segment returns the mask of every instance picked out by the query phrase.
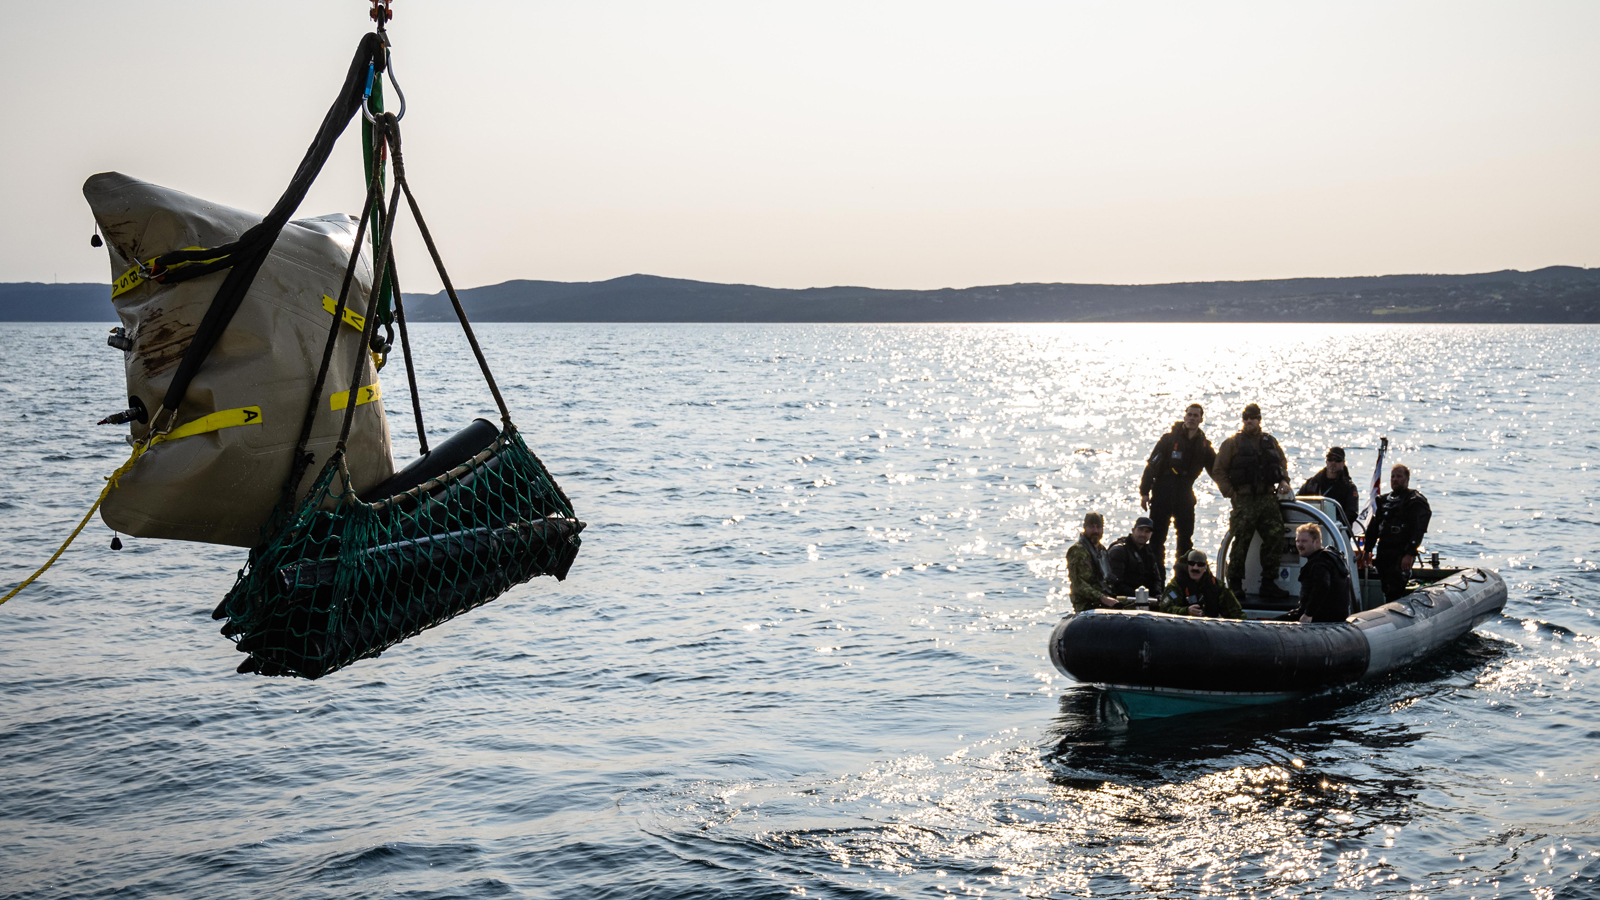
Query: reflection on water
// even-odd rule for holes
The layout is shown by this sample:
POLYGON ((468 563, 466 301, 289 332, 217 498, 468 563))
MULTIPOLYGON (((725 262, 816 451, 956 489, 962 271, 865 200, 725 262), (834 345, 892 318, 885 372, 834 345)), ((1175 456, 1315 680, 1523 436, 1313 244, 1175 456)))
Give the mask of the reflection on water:
MULTIPOLYGON (((568 326, 485 326, 478 331, 520 425, 591 527, 569 580, 523 585, 496 602, 316 684, 242 677, 208 614, 243 560, 236 550, 137 540, 113 554, 93 529, 35 589, 0 612, 0 894, 22 896, 589 897, 932 896, 1592 896, 1600 846, 1600 669, 1592 397, 1600 393, 1594 329, 1244 326, 568 326), (1205 403, 1213 442, 1227 436, 1245 402, 1261 403, 1300 480, 1338 443, 1363 481, 1385 434, 1436 510, 1429 545, 1447 558, 1499 568, 1511 589, 1505 615, 1433 659, 1379 681, 1256 712, 1127 723, 1050 667, 1044 641, 1067 604, 1062 555, 1086 509, 1102 510, 1115 537, 1139 514, 1136 486, 1148 449, 1191 399, 1205 403)), ((15 578, 53 548, 127 449, 110 430, 87 427, 121 397, 119 362, 98 326, 0 327, 0 506, 8 517, 0 576, 15 578)), ((491 410, 460 336, 446 327, 417 326, 425 407, 436 438, 491 410)), ((1202 478, 1196 544, 1210 552, 1222 537, 1227 506, 1202 478)), ((408 414, 392 420, 400 457, 415 445, 408 414)))

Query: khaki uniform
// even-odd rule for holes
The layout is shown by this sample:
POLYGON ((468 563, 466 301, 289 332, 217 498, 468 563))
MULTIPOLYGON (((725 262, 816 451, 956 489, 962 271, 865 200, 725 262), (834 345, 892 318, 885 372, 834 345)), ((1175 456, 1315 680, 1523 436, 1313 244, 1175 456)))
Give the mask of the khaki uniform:
POLYGON ((1092 549, 1085 539, 1081 538, 1067 550, 1066 558, 1068 563, 1071 599, 1075 613, 1102 607, 1101 601, 1109 594, 1105 577, 1105 551, 1097 546, 1092 549))
POLYGON ((1227 582, 1230 587, 1242 586, 1251 536, 1258 533, 1262 538, 1260 557, 1264 584, 1272 582, 1284 550, 1283 521, 1276 493, 1277 485, 1286 479, 1286 459, 1276 439, 1263 431, 1249 436, 1241 431, 1225 440, 1219 450, 1211 473, 1220 490, 1232 503, 1230 525, 1233 535, 1227 566, 1227 582))

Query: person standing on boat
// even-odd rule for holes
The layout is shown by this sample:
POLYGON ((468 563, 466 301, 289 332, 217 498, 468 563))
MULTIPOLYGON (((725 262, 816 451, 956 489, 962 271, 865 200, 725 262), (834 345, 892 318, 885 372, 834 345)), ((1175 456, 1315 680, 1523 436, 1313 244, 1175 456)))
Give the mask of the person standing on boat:
POLYGON ((1325 458, 1326 465, 1302 485, 1297 494, 1304 496, 1321 496, 1336 500, 1345 512, 1347 524, 1353 526, 1358 515, 1359 501, 1359 492, 1346 467, 1345 452, 1342 447, 1332 447, 1327 452, 1325 458))
POLYGON ((1412 567, 1431 520, 1431 507, 1423 494, 1409 488, 1410 468, 1397 463, 1391 470, 1390 481, 1391 492, 1377 498, 1374 514, 1365 527, 1364 544, 1373 554, 1386 600, 1391 602, 1405 595, 1412 567))
POLYGON ((1201 550, 1192 550, 1177 561, 1173 579, 1166 584, 1158 611, 1171 614, 1236 619, 1245 619, 1241 605, 1234 592, 1219 583, 1209 569, 1207 556, 1201 550))
POLYGON ((1237 593, 1241 591, 1252 534, 1261 535, 1260 561, 1262 570, 1259 594, 1267 599, 1283 599, 1290 595, 1276 584, 1276 574, 1283 548, 1283 522, 1277 495, 1289 492, 1286 457, 1276 438, 1261 429, 1261 409, 1252 402, 1243 409, 1241 430, 1225 440, 1218 451, 1211 473, 1220 491, 1232 504, 1230 523, 1233 538, 1227 566, 1227 586, 1237 593))
POLYGON ((1139 517, 1129 535, 1123 536, 1112 543, 1106 552, 1109 575, 1109 592, 1121 596, 1132 596, 1141 585, 1153 596, 1159 595, 1164 583, 1163 559, 1152 545, 1153 521, 1147 517, 1139 517))
POLYGON ((1108 589, 1109 567, 1105 548, 1100 544, 1104 531, 1104 518, 1099 512, 1090 512, 1085 515, 1079 539, 1067 550, 1066 558, 1068 563, 1071 598, 1075 613, 1097 608, 1117 608, 1123 605, 1108 589))
POLYGON ((1186 410, 1182 421, 1174 423, 1171 430, 1160 438, 1148 458, 1140 484, 1141 506, 1150 513, 1155 526, 1151 543, 1158 561, 1165 562, 1165 540, 1169 524, 1173 524, 1177 535, 1175 565, 1192 549, 1196 500, 1192 487, 1202 471, 1210 473, 1217 454, 1200 426, 1204 419, 1203 407, 1193 402, 1186 410))
POLYGON ((1330 623, 1343 622, 1351 613, 1351 583, 1349 571, 1344 559, 1331 549, 1324 547, 1321 527, 1315 523, 1304 523, 1295 532, 1295 547, 1303 561, 1299 575, 1300 593, 1300 605, 1281 619, 1287 621, 1330 623))

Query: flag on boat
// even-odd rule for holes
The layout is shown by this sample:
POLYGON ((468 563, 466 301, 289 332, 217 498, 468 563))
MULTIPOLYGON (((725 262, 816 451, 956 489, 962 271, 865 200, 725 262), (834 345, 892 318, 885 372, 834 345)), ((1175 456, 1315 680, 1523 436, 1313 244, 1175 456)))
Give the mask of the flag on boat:
POLYGON ((1386 435, 1381 441, 1377 459, 1369 487, 1369 497, 1357 516, 1356 523, 1364 525, 1371 517, 1375 510, 1376 500, 1381 490, 1381 481, 1388 444, 1386 435))

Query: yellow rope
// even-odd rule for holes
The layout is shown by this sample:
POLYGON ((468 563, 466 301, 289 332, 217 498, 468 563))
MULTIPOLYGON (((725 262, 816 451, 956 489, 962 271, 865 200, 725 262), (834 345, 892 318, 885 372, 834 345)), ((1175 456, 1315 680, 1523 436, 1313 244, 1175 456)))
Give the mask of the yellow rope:
POLYGON ((46 563, 0 600, 0 604, 4 604, 34 581, 53 565, 83 529, 113 488, 117 487, 120 477, 132 467, 149 445, 145 442, 136 443, 131 458, 106 478, 107 484, 91 508, 73 531, 46 563))

